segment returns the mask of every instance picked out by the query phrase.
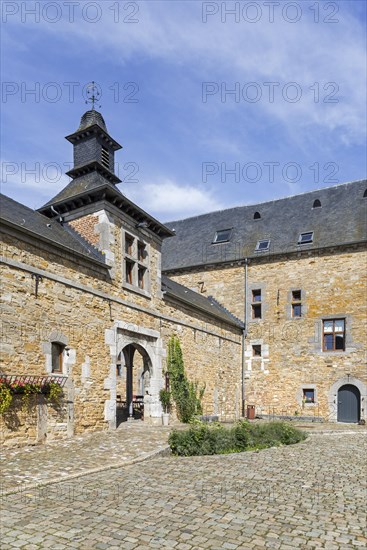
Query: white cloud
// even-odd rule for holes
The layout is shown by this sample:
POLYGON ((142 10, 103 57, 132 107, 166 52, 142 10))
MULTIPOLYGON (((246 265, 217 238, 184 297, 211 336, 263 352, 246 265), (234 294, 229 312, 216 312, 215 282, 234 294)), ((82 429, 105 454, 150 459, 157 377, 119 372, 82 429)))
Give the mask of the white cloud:
MULTIPOLYGON (((201 2, 139 2, 138 24, 122 23, 122 16, 128 14, 121 12, 120 24, 114 23, 111 10, 105 5, 102 20, 95 24, 78 20, 78 24, 62 23, 62 35, 67 43, 77 40, 79 45, 94 50, 93 56, 104 56, 106 49, 122 66, 135 57, 166 61, 178 65, 185 65, 186 69, 203 81, 225 81, 230 89, 235 82, 243 83, 255 81, 261 84, 265 95, 269 90, 263 87, 263 82, 278 82, 274 104, 264 99, 255 104, 256 112, 278 120, 287 128, 296 124, 300 131, 310 132, 312 125, 337 133, 343 143, 361 143, 364 138, 364 129, 360 121, 365 119, 365 49, 363 24, 343 5, 337 15, 339 23, 324 23, 322 18, 330 13, 321 13, 319 24, 314 21, 314 9, 311 2, 302 2, 302 19, 294 24, 284 21, 280 14, 280 7, 274 24, 268 23, 267 12, 263 7, 263 16, 257 24, 251 24, 241 20, 237 25, 229 15, 226 23, 221 22, 220 14, 209 18, 206 24, 201 21, 201 2), (293 104, 284 100, 281 94, 282 85, 296 81, 302 89, 302 100, 293 104), (335 82, 339 86, 338 103, 327 104, 323 102, 330 89, 324 91, 323 86, 329 82, 335 82), (313 91, 309 89, 316 81, 320 86, 320 102, 315 104, 313 91)), ((210 107, 213 113, 222 110, 223 106, 218 95, 211 100, 210 107)), ((247 110, 235 104, 241 120, 247 116, 247 110)), ((55 31, 51 24, 44 29, 55 31)))
POLYGON ((150 183, 127 190, 126 195, 144 209, 162 221, 174 220, 224 208, 212 195, 211 191, 188 185, 182 185, 168 179, 166 179, 158 183, 150 183))

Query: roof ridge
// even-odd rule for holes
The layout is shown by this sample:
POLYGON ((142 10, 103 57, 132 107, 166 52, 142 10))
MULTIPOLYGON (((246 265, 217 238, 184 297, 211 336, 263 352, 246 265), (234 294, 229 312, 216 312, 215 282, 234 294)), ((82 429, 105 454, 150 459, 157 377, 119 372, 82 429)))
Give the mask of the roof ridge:
POLYGON ((199 218, 223 212, 227 212, 231 210, 237 210, 249 207, 261 206, 273 203, 280 201, 285 201, 296 197, 308 195, 315 193, 343 187, 348 185, 361 183, 363 182, 367 182, 366 178, 361 178, 361 179, 340 183, 327 187, 323 187, 316 189, 312 190, 285 196, 278 198, 265 201, 245 204, 234 206, 229 206, 229 207, 211 211, 205 213, 165 222, 167 224, 172 224, 185 221, 199 218))
POLYGON ((205 311, 206 314, 219 318, 228 323, 233 324, 239 328, 243 328, 243 322, 235 317, 218 302, 210 297, 205 296, 178 282, 164 274, 162 274, 162 290, 172 294, 179 300, 190 304, 190 306, 205 311), (187 297, 187 299, 179 295, 179 289, 182 289, 187 297), (175 286, 177 290, 175 293, 175 286), (206 308, 204 305, 205 302, 206 308))
POLYGON ((237 322, 243 324, 243 321, 237 317, 232 313, 216 299, 211 295, 210 294, 207 298, 211 301, 213 301, 217 306, 221 308, 230 316, 237 322))

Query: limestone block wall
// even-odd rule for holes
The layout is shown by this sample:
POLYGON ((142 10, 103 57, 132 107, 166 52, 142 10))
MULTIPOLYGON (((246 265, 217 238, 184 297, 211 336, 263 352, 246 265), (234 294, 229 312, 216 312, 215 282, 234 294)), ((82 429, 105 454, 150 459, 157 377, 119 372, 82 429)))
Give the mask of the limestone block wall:
POLYGON ((245 291, 244 266, 236 263, 231 265, 225 265, 217 267, 213 266, 206 266, 196 269, 191 269, 186 272, 167 272, 168 276, 179 283, 206 296, 213 296, 233 314, 243 321, 244 315, 244 303, 245 291))
MULTIPOLYGON (((180 340, 186 369, 189 379, 197 381, 201 386, 206 385, 203 399, 203 414, 218 415, 224 420, 239 418, 241 411, 241 331, 237 329, 230 329, 224 324, 213 319, 209 320, 205 315, 195 315, 203 330, 195 329, 190 327, 163 321, 161 331, 163 341, 167 344, 169 337, 173 334, 177 335, 180 340)), ((167 301, 169 315, 179 315, 180 319, 190 321, 190 312, 183 305, 171 304, 167 301)))
MULTIPOLYGON (((336 420, 336 390, 344 383, 362 383, 362 416, 367 414, 365 386, 367 382, 366 353, 367 286, 366 281, 367 257, 365 247, 355 247, 279 257, 251 260, 248 269, 248 330, 245 353, 246 381, 246 402, 267 413, 318 415, 331 420, 336 420), (346 351, 323 352, 322 347, 323 319, 344 318, 346 325, 346 351), (301 290, 302 318, 292 318, 292 290, 301 290), (262 319, 252 319, 253 290, 261 290, 262 319), (316 405, 302 403, 303 391, 306 387, 315 390, 316 405), (253 346, 261 346, 261 356, 255 356, 253 346)), ((169 275, 176 281, 189 286, 205 289, 235 314, 243 319, 244 303, 244 266, 218 266, 206 270, 169 275)))
MULTIPOLYGON (((249 289, 263 287, 263 317, 262 321, 250 320, 247 342, 247 399, 265 409, 269 406, 277 411, 286 410, 293 414, 296 410, 334 420, 336 408, 336 393, 330 394, 333 385, 340 381, 340 385, 355 380, 367 384, 366 353, 366 322, 367 316, 366 287, 366 251, 361 249, 338 251, 328 254, 293 257, 280 261, 255 264, 249 266, 249 289), (323 351, 323 320, 344 318, 346 329, 346 351, 323 351), (291 318, 291 292, 297 289, 302 291, 302 318, 291 318), (315 405, 302 403, 303 388, 315 389, 315 405), (251 346, 261 342, 264 356, 261 361, 253 357, 251 346)), ((366 415, 365 396, 362 392, 362 416, 366 415)))
POLYGON ((0 446, 11 447, 40 444, 59 439, 64 439, 67 435, 67 406, 64 398, 57 403, 50 402, 42 396, 35 395, 29 397, 29 403, 25 406, 21 396, 14 396, 11 404, 8 410, 2 415, 0 415, 0 446))
MULTIPOLYGON (((93 269, 80 277, 66 264, 55 262, 52 255, 38 258, 34 251, 29 252, 21 244, 20 253, 29 253, 27 257, 22 256, 22 264, 9 264, 6 255, 2 268, 2 306, 1 310, 2 332, 1 363, 5 374, 30 375, 49 375, 51 371, 51 342, 63 343, 63 375, 68 377, 65 393, 67 404, 64 412, 47 410, 47 427, 43 422, 44 441, 57 437, 69 437, 76 433, 105 429, 111 426, 111 406, 116 408, 116 358, 120 334, 128 335, 131 341, 140 343, 145 334, 153 330, 152 349, 157 348, 155 381, 156 401, 159 388, 163 386, 164 358, 168 340, 173 333, 181 338, 188 375, 191 379, 207 385, 204 398, 204 411, 234 418, 239 415, 241 348, 241 330, 225 325, 209 316, 157 297, 148 302, 149 308, 137 303, 133 294, 126 293, 127 300, 120 297, 113 282, 109 283, 95 279, 93 269), (35 264, 43 277, 36 297, 31 273, 35 264), (115 339, 107 340, 105 334, 112 334, 115 339), (27 268, 27 258, 33 263, 27 268)), ((19 430, 13 444, 29 443, 32 439, 29 435, 31 427, 19 430)), ((161 414, 158 401, 155 406, 156 419, 161 414)), ((11 246, 17 258, 17 244, 12 241, 11 246)))

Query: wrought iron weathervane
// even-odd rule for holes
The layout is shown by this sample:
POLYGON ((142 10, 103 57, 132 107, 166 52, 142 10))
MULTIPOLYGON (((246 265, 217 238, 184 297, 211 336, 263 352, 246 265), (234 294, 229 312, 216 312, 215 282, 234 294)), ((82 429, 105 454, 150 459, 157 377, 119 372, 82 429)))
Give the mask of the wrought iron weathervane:
MULTIPOLYGON (((95 82, 96 81, 92 81, 92 82, 86 85, 86 92, 87 98, 85 102, 86 104, 91 103, 92 105, 92 110, 95 110, 95 103, 99 102, 100 99, 102 94, 95 82)), ((99 108, 101 108, 101 105, 98 105, 99 108)))

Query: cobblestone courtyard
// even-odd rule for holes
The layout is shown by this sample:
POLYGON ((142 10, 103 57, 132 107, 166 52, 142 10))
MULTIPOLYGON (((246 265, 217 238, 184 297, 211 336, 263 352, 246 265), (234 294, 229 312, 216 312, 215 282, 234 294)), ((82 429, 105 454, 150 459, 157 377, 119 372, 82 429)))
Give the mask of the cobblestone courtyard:
MULTIPOLYGON (((18 548, 83 549, 118 549, 173 548, 178 550, 209 549, 228 549, 366 548, 366 431, 347 431, 324 433, 315 431, 306 442, 293 446, 239 454, 210 457, 179 458, 158 456, 141 462, 33 488, 20 487, 15 494, 3 495, 1 521, 2 549, 18 548)), ((58 477, 56 469, 50 478, 58 477)), ((53 470, 50 461, 46 468, 53 470)))

